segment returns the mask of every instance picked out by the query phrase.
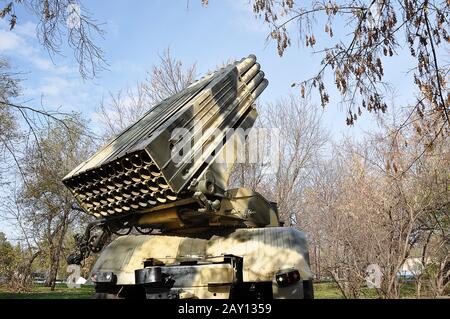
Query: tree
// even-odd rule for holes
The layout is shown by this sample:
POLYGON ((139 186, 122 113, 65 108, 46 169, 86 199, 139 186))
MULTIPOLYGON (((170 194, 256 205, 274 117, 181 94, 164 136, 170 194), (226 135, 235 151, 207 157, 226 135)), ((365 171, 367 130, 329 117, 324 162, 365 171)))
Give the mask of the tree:
POLYGON ((70 132, 71 128, 65 121, 69 121, 71 117, 69 114, 62 113, 58 111, 48 111, 43 108, 36 108, 26 105, 13 103, 13 99, 18 97, 20 93, 18 74, 11 71, 8 62, 0 57, 0 176, 3 177, 0 184, 4 184, 7 179, 6 174, 2 174, 2 170, 10 172, 9 177, 11 176, 11 168, 15 166, 21 176, 24 176, 21 165, 20 159, 30 140, 34 140, 35 145, 39 146, 39 142, 37 136, 37 131, 51 122, 56 122, 70 132))
POLYGON ((281 217, 289 218, 293 212, 299 219, 302 209, 302 201, 304 188, 307 185, 309 176, 315 168, 315 164, 317 159, 321 154, 328 140, 328 133, 321 123, 321 112, 313 105, 307 102, 299 100, 298 97, 290 96, 287 98, 281 99, 273 104, 269 104, 265 119, 266 123, 271 127, 280 129, 279 164, 278 168, 271 182, 272 186, 269 191, 271 195, 267 196, 277 202, 281 217))
MULTIPOLYGON (((312 182, 307 188, 304 208, 305 214, 299 219, 306 232, 310 234, 313 268, 322 275, 331 276, 347 299, 358 297, 364 293, 365 271, 368 264, 378 264, 383 272, 382 285, 377 292, 381 298, 398 298, 400 294, 399 271, 410 258, 420 258, 424 267, 417 289, 420 296, 421 282, 430 283, 435 296, 444 294, 448 286, 448 250, 450 246, 448 232, 449 214, 449 148, 448 139, 442 138, 435 140, 433 147, 424 153, 423 132, 418 133, 413 127, 399 132, 396 125, 384 122, 382 132, 366 133, 364 141, 356 143, 349 138, 336 146, 331 159, 323 161, 322 168, 314 172, 312 182)), ((420 123, 420 117, 416 116, 416 126, 420 123)))
MULTIPOLYGON (((263 163, 237 163, 233 169, 230 181, 230 186, 247 187, 259 192, 272 201, 277 202, 280 215, 283 220, 288 220, 293 213, 298 216, 302 209, 303 191, 308 182, 308 177, 315 168, 315 162, 323 150, 328 140, 328 134, 320 122, 321 114, 317 108, 294 96, 279 99, 271 104, 258 106, 260 117, 256 128, 279 129, 278 154, 273 154, 279 158, 274 160, 274 171, 268 172, 263 163)), ((246 150, 250 147, 247 143, 246 150)))
POLYGON ((7 285, 12 282, 15 272, 17 268, 17 261, 19 257, 16 250, 13 246, 7 239, 4 233, 0 232, 0 285, 7 285))
MULTIPOLYGON (((14 1, 6 1, 6 5, 0 7, 0 19, 8 19, 10 30, 14 29, 19 20, 17 8, 21 7, 29 12, 37 18, 39 22, 36 28, 36 37, 51 56, 61 53, 62 46, 65 40, 74 53, 75 58, 78 62, 80 75, 85 79, 96 76, 98 72, 104 69, 106 65, 104 54, 100 47, 96 45, 97 38, 103 36, 104 32, 99 25, 82 6, 81 1, 75 0, 30 0, 22 1, 16 0, 14 1)), ((8 62, 0 56, 0 154, 3 158, 2 165, 12 158, 19 172, 21 168, 18 159, 23 146, 21 142, 26 142, 28 135, 35 136, 42 122, 56 121, 68 128, 70 128, 60 119, 69 115, 56 111, 49 111, 43 106, 30 106, 23 103, 14 103, 13 99, 19 95, 19 90, 17 74, 10 72, 8 62), (23 120, 24 125, 18 125, 19 120, 23 120), (21 132, 21 127, 29 132, 21 132), (19 137, 23 138, 20 142, 19 137)))
MULTIPOLYGON (((352 125, 365 109, 370 112, 385 112, 387 108, 384 96, 384 64, 391 57, 408 53, 417 63, 409 72, 410 80, 418 86, 418 99, 411 111, 428 119, 431 124, 443 128, 437 131, 450 130, 449 106, 450 98, 446 81, 449 71, 449 63, 443 58, 449 49, 450 37, 449 23, 450 7, 447 1, 424 0, 420 1, 407 0, 403 1, 377 0, 353 0, 340 2, 324 0, 308 2, 289 0, 276 1, 270 0, 252 0, 254 14, 268 25, 269 31, 268 38, 276 42, 278 53, 281 57, 291 44, 291 30, 297 31, 299 42, 314 49, 321 44, 319 34, 323 32, 329 39, 330 44, 316 51, 323 56, 319 71, 312 77, 292 84, 299 87, 303 97, 314 88, 318 91, 323 107, 330 102, 328 83, 333 83, 341 95, 341 102, 347 106, 347 124, 352 125), (335 37, 333 28, 345 24, 345 34, 335 37), (328 75, 331 79, 325 80, 328 75)), ((208 5, 209 0, 201 0, 204 5, 208 5)))
POLYGON ((153 105, 181 91, 191 84, 195 79, 197 75, 196 70, 196 64, 189 65, 184 68, 182 61, 173 58, 170 51, 170 48, 166 48, 161 55, 159 53, 159 64, 152 67, 150 72, 148 72, 148 78, 144 84, 144 86, 146 93, 150 99, 151 104, 153 105))
POLYGON ((148 74, 148 78, 144 82, 136 84, 135 88, 127 88, 124 93, 121 89, 116 93, 111 93, 108 102, 103 101, 98 112, 98 116, 105 129, 105 138, 110 138, 118 134, 124 129, 138 120, 154 105, 171 96, 181 91, 194 81, 196 76, 196 65, 191 65, 184 68, 182 62, 172 57, 169 47, 159 55, 159 64, 153 66, 148 74))
POLYGON ((78 62, 80 75, 84 78, 95 77, 97 73, 105 68, 106 62, 103 51, 99 46, 95 44, 97 37, 102 37, 104 33, 99 24, 90 15, 79 0, 31 0, 19 1, 7 1, 6 5, 0 9, 0 19, 8 19, 12 31, 15 27, 20 18, 16 15, 16 7, 21 7, 29 12, 37 18, 39 22, 36 29, 36 35, 40 43, 51 55, 60 54, 64 39, 68 45, 73 50, 75 58, 78 62))
MULTIPOLYGON (((0 164, 4 165, 8 162, 10 157, 13 156, 13 160, 17 147, 17 143, 19 139, 19 131, 18 133, 19 126, 12 111, 5 103, 9 101, 13 97, 17 96, 18 92, 18 81, 15 77, 9 70, 9 66, 6 60, 0 59, 0 157, 1 159, 0 164)), ((2 177, 2 170, 0 165, 0 186, 5 183, 6 178, 2 177)), ((3 167, 5 169, 9 167, 3 167)))
POLYGON ((23 167, 25 177, 19 197, 19 202, 27 227, 25 231, 30 232, 30 236, 35 239, 41 253, 47 260, 49 272, 46 284, 54 289, 60 263, 63 256, 64 245, 69 228, 78 218, 83 217, 71 193, 61 182, 62 178, 82 160, 90 155, 93 149, 93 142, 86 133, 87 129, 81 118, 75 117, 71 119, 65 119, 65 123, 70 126, 70 131, 60 124, 52 123, 45 129, 38 132, 37 141, 30 146, 25 155, 23 167))
MULTIPOLYGON (((66 134, 66 138, 61 139, 62 142, 80 134, 80 130, 74 122, 74 117, 59 118, 63 113, 55 112, 48 112, 44 110, 11 103, 11 100, 19 95, 19 82, 16 75, 9 70, 8 63, 4 60, 0 60, 0 185, 9 184, 7 188, 3 189, 0 212, 5 221, 11 221, 18 231, 20 243, 24 245, 25 249, 20 249, 20 257, 14 265, 15 272, 20 271, 19 276, 12 276, 9 281, 11 288, 18 290, 26 289, 31 285, 32 265, 38 257, 46 254, 48 246, 44 245, 37 231, 41 229, 39 223, 30 218, 31 214, 26 214, 27 208, 24 202, 24 198, 18 199, 18 189, 24 185, 30 190, 30 178, 34 175, 30 171, 30 159, 33 153, 35 164, 38 159, 42 160, 42 165, 47 165, 49 161, 44 156, 56 156, 57 149, 51 149, 42 139, 42 133, 51 126, 58 126, 60 130, 66 130, 66 133, 59 131, 60 137, 66 134), (8 189, 12 192, 5 196, 8 189), (19 126, 20 120, 24 124, 19 126), (19 180, 15 179, 19 175, 19 180)), ((61 185, 62 172, 50 175, 34 172, 38 178, 45 178, 44 183, 56 185, 61 185)), ((51 166, 48 170, 57 169, 57 166, 51 166)), ((31 199, 27 197, 28 205, 32 203, 31 199)), ((35 196, 39 196, 39 190, 36 190, 35 196)), ((43 198, 37 197, 35 203, 43 198)), ((84 129, 83 135, 89 133, 84 129)), ((69 171, 68 165, 65 172, 69 171)), ((72 164, 76 163, 74 158, 72 164)), ((87 140, 87 136, 82 137, 87 140)))

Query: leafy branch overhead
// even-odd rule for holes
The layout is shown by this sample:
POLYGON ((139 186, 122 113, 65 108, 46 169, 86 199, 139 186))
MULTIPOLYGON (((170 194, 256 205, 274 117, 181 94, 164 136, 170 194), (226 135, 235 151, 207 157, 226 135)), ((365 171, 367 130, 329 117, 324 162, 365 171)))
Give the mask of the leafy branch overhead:
MULTIPOLYGON (((270 30, 268 38, 276 42, 278 53, 281 57, 291 45, 292 29, 297 32, 299 42, 314 49, 320 45, 325 45, 323 49, 314 52, 322 54, 322 61, 317 73, 312 77, 293 84, 299 87, 303 97, 313 89, 318 91, 322 106, 330 104, 329 88, 327 84, 333 81, 341 96, 341 102, 348 108, 347 124, 351 126, 364 110, 371 112, 386 112, 387 106, 384 95, 388 85, 383 81, 385 73, 384 66, 388 58, 402 54, 405 48, 417 64, 407 75, 417 86, 419 93, 418 102, 414 109, 422 118, 426 117, 432 127, 444 123, 450 128, 449 108, 450 96, 446 81, 449 71, 449 63, 440 58, 449 51, 450 35, 449 25, 450 1, 375 0, 367 1, 315 1, 309 2, 289 0, 252 0, 254 14, 268 25, 270 30), (336 37, 333 28, 338 26, 350 31, 350 36, 336 37), (324 32, 333 44, 329 46, 319 42, 319 32, 324 32), (318 21, 325 21, 323 26, 318 25, 318 21), (333 79, 326 81, 327 74, 333 79)), ((208 1, 202 0, 203 5, 207 5, 208 1)))
POLYGON ((36 35, 41 45, 52 55, 60 54, 65 40, 72 51, 79 66, 79 72, 84 79, 95 77, 98 73, 106 68, 107 64, 103 50, 97 43, 104 36, 104 31, 99 23, 94 19, 90 15, 79 0, 16 0, 8 2, 2 9, 0 6, 0 19, 8 19, 10 30, 14 29, 18 21, 16 13, 16 7, 22 7, 35 16, 39 21, 36 28, 36 35))

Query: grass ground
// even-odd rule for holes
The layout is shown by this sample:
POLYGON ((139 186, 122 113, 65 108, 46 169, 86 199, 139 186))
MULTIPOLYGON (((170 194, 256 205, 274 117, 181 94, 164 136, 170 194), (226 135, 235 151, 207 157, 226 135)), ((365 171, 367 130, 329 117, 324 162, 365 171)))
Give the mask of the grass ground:
POLYGON ((0 299, 89 299, 94 293, 94 287, 87 285, 83 286, 79 289, 70 289, 64 284, 58 284, 53 292, 49 287, 45 287, 41 285, 37 285, 29 292, 25 292, 19 293, 11 292, 5 289, 0 288, 0 299))
POLYGON ((343 299, 343 296, 339 290, 334 284, 330 283, 314 283, 314 295, 315 299, 343 299))
MULTIPOLYGON (((316 299, 340 299, 344 298, 342 294, 335 283, 327 283, 321 282, 323 283, 314 283, 314 293, 316 299)), ((400 298, 405 299, 415 299, 416 297, 415 292, 415 287, 413 283, 405 283, 401 285, 400 292, 400 298)), ((360 298, 365 299, 375 299, 379 298, 378 293, 373 289, 363 288, 360 298)))
MULTIPOLYGON (((65 284, 60 284, 56 286, 55 291, 51 291, 50 288, 40 285, 36 285, 30 292, 18 293, 11 292, 4 289, 0 288, 0 299, 89 299, 94 293, 94 287, 87 285, 79 289, 68 289, 65 284)), ((336 285, 332 283, 315 283, 314 286, 315 299, 342 299, 343 297, 336 285)), ((414 286, 411 284, 402 286, 402 298, 414 298, 414 286)), ((365 289, 363 298, 378 298, 377 293, 373 290, 365 289)))

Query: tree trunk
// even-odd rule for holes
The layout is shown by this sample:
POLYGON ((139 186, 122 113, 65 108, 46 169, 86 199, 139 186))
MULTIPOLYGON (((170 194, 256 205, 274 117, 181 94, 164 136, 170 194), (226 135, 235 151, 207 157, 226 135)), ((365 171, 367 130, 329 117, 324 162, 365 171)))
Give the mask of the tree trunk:
POLYGON ((50 255, 50 262, 49 273, 46 280, 45 285, 46 287, 50 287, 53 292, 54 288, 56 280, 57 273, 57 269, 55 269, 56 265, 55 258, 56 253, 54 249, 52 249, 52 251, 50 255))
POLYGON ((49 249, 49 271, 44 284, 45 287, 51 287, 54 280, 54 257, 55 253, 53 243, 51 243, 49 249))
POLYGON ((54 291, 56 283, 57 276, 60 263, 61 253, 62 252, 64 239, 67 231, 68 223, 67 223, 69 212, 71 211, 66 209, 64 212, 64 216, 63 217, 61 234, 58 243, 57 248, 55 253, 54 278, 51 286, 51 290, 54 291))
POLYGON ((345 299, 349 299, 349 297, 345 288, 345 283, 341 283, 341 282, 339 279, 338 273, 332 270, 330 273, 334 282, 336 283, 343 296, 345 299))
POLYGON ((34 261, 39 255, 41 252, 42 251, 38 251, 34 253, 33 253, 30 258, 23 266, 20 272, 23 276, 20 281, 20 283, 19 283, 22 288, 28 287, 28 286, 30 283, 30 281, 32 273, 31 269, 34 261))

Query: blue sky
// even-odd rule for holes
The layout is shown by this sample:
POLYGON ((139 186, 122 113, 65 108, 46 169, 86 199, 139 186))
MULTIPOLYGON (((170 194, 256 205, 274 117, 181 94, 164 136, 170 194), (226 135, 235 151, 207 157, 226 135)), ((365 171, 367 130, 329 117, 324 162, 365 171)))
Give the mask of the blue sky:
MULTIPOLYGON (((170 1, 158 0, 150 1, 135 0, 131 1, 109 1, 107 6, 103 1, 85 1, 86 9, 100 22, 104 22, 105 39, 97 42, 105 51, 110 70, 102 72, 97 79, 83 81, 77 71, 77 66, 71 51, 64 47, 62 51, 65 56, 54 56, 52 61, 46 51, 40 47, 35 38, 35 19, 25 12, 19 12, 18 27, 12 32, 8 31, 6 22, 0 23, 0 54, 8 57, 15 70, 23 72, 23 100, 33 99, 33 103, 40 104, 41 96, 47 108, 56 108, 61 106, 64 110, 80 110, 88 116, 96 110, 103 96, 107 96, 108 92, 131 86, 145 78, 146 72, 158 60, 157 55, 169 46, 174 56, 186 64, 197 63, 198 69, 200 75, 231 59, 239 59, 251 53, 255 53, 270 82, 269 86, 261 97, 261 102, 268 102, 290 93, 298 94, 298 89, 291 88, 290 84, 310 77, 320 66, 320 55, 313 55, 310 49, 298 45, 293 32, 293 45, 281 59, 277 54, 275 43, 266 41, 268 29, 260 20, 255 19, 247 0, 212 0, 207 8, 201 6, 201 0, 190 0, 170 1)), ((324 115, 324 121, 335 136, 343 132, 357 133, 359 128, 368 126, 372 121, 369 115, 364 116, 356 128, 347 128, 345 124, 346 114, 335 105, 340 100, 335 91, 330 90, 332 102, 327 108, 324 115)), ((387 75, 386 80, 393 83, 400 97, 412 98, 411 89, 403 80, 409 63, 401 57, 390 61, 386 67, 387 75)), ((346 38, 345 25, 334 27, 335 37, 346 38)), ((330 43, 326 37, 318 37, 317 50, 330 43)), ((323 22, 318 20, 319 30, 323 30, 323 22)), ((290 29, 296 29, 294 23, 290 29)))
MULTIPOLYGON (((185 0, 175 1, 159 0, 149 1, 118 1, 84 1, 87 10, 100 22, 104 22, 105 38, 98 42, 105 52, 111 70, 102 72, 97 79, 83 81, 78 72, 76 62, 70 50, 63 46, 63 56, 56 56, 52 59, 36 40, 35 31, 36 20, 26 12, 18 12, 18 24, 14 31, 9 31, 6 21, 0 21, 0 55, 8 58, 14 70, 22 72, 22 95, 18 101, 29 101, 30 105, 40 105, 41 97, 47 109, 61 108, 65 111, 77 110, 83 112, 96 127, 95 114, 102 98, 107 96, 109 92, 125 88, 145 79, 146 73, 158 60, 158 54, 169 46, 174 56, 187 64, 197 63, 199 76, 230 59, 239 59, 251 53, 255 54, 270 83, 261 97, 261 102, 271 102, 290 93, 299 94, 298 89, 291 88, 290 84, 308 78, 320 68, 320 56, 312 54, 310 49, 298 44, 293 31, 293 44, 282 58, 278 56, 275 43, 266 42, 268 28, 259 20, 255 19, 247 0, 211 0, 208 8, 202 7, 200 0, 185 0)), ((363 130, 375 127, 373 117, 366 113, 351 129, 345 125, 346 113, 337 106, 340 97, 331 89, 331 102, 324 111, 323 122, 335 139, 345 133, 358 137, 363 130)), ((386 80, 396 88, 397 104, 413 103, 414 93, 405 73, 412 65, 409 56, 403 54, 385 64, 386 80)), ((349 36, 343 21, 337 21, 334 31, 336 37, 345 41, 349 36)), ((319 32, 317 50, 331 42, 319 32)), ((323 30, 323 21, 318 19, 319 30, 323 30)), ((334 84, 328 79, 330 87, 334 84)))

